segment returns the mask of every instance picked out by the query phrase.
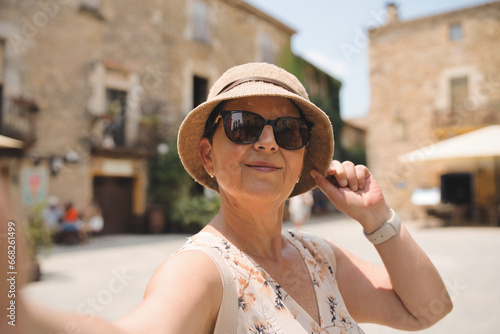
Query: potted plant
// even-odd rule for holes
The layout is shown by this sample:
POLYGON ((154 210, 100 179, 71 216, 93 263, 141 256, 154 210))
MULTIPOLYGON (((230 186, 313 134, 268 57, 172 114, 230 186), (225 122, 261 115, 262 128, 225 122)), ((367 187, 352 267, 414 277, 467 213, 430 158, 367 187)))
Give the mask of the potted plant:
POLYGON ((28 218, 28 223, 26 231, 26 237, 28 256, 30 260, 31 266, 28 270, 30 277, 30 281, 38 281, 41 276, 41 269, 37 258, 40 252, 46 252, 53 247, 53 234, 45 224, 43 217, 44 204, 41 203, 33 206, 30 210, 28 218))

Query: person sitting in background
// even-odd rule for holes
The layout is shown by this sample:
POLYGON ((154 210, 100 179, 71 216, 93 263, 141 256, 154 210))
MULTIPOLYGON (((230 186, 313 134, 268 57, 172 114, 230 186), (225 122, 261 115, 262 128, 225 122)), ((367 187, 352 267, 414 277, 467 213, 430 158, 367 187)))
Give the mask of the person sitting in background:
POLYGON ((74 236, 76 235, 79 242, 84 244, 87 240, 87 234, 84 222, 80 218, 78 210, 76 209, 71 201, 67 201, 64 206, 65 206, 65 211, 63 215, 62 226, 62 230, 63 238, 66 243, 73 242, 74 236))
POLYGON ((59 204, 59 198, 56 196, 50 196, 47 202, 47 206, 43 212, 43 218, 46 226, 51 232, 54 237, 61 231, 61 225, 63 216, 63 212, 59 204))
POLYGON ((93 236, 101 232, 104 226, 104 223, 100 207, 94 198, 87 207, 84 213, 84 220, 86 223, 87 233, 93 236))

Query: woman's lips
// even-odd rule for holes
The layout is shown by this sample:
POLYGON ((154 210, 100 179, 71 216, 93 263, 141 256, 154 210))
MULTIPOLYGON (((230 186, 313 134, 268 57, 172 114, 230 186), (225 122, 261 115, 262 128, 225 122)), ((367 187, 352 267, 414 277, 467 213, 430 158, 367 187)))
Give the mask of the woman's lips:
POLYGON ((272 163, 260 161, 256 161, 258 162, 253 162, 246 164, 245 165, 255 170, 257 170, 263 172, 274 172, 280 169, 282 169, 281 168, 272 163))

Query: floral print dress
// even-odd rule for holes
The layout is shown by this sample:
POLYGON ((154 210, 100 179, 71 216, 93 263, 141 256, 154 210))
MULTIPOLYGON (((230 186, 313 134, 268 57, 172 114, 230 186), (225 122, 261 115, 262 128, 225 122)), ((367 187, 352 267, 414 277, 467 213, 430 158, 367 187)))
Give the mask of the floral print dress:
POLYGON ((283 234, 298 250, 303 258, 313 283, 320 316, 320 323, 316 322, 271 276, 250 257, 241 251, 227 240, 206 232, 201 232, 190 238, 187 242, 179 251, 194 250, 203 251, 208 248, 215 250, 229 267, 234 277, 238 300, 238 333, 274 334, 307 333, 315 334, 338 333, 358 334, 363 332, 349 314, 339 291, 335 276, 336 264, 332 249, 323 240, 310 234, 294 231, 288 231, 283 234))

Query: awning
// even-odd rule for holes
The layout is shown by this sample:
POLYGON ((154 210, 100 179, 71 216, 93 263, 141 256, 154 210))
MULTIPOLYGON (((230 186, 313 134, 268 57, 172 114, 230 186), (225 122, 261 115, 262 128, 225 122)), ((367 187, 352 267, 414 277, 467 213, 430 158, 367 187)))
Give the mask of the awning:
POLYGON ((500 157, 500 125, 492 125, 483 128, 438 142, 400 156, 399 159, 403 161, 433 161, 455 159, 489 157, 500 157))
POLYGON ((4 148, 15 149, 22 149, 24 146, 24 142, 19 140, 18 140, 8 137, 0 135, 0 149, 4 148))

